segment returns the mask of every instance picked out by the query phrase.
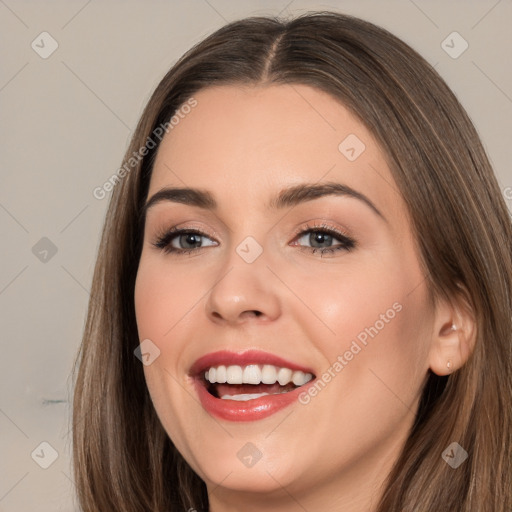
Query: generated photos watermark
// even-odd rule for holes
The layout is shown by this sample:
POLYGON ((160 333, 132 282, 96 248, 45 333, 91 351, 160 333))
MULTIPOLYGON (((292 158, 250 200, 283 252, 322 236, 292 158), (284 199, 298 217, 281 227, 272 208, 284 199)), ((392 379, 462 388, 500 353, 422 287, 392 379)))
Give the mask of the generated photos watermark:
POLYGON ((159 144, 155 139, 162 140, 164 134, 169 133, 174 127, 178 125, 181 120, 192 111, 192 108, 196 107, 198 103, 194 97, 190 97, 168 121, 161 124, 153 130, 152 134, 148 136, 144 145, 132 153, 132 156, 127 159, 122 167, 121 167, 100 186, 94 188, 93 193, 94 198, 98 200, 104 199, 108 193, 112 191, 115 185, 121 181, 124 177, 128 175, 131 170, 138 165, 147 154, 159 144))
POLYGON ((328 368, 315 382, 299 395, 298 400, 301 404, 306 405, 324 389, 349 363, 358 354, 368 345, 369 338, 373 339, 390 323, 403 308, 402 304, 396 302, 384 313, 379 315, 379 319, 375 321, 373 325, 362 330, 351 343, 350 347, 341 355, 338 355, 336 359, 328 368))

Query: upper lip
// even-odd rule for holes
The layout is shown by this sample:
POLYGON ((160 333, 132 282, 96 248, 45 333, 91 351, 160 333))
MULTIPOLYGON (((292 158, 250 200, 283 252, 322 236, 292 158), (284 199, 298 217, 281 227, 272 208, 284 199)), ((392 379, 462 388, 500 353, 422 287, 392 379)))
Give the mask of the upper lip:
POLYGON ((223 365, 228 366, 233 365, 246 366, 252 364, 267 364, 282 368, 288 368, 295 371, 299 370, 308 373, 314 374, 311 368, 301 365, 271 353, 252 349, 241 352, 236 352, 225 350, 218 351, 206 354, 195 361, 190 369, 189 374, 193 376, 197 376, 211 367, 223 365))

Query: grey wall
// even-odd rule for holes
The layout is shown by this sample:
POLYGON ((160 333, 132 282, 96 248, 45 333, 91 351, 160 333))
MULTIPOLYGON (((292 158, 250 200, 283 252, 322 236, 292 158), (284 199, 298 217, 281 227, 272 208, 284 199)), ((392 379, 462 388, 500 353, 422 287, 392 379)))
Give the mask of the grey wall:
POLYGON ((508 205, 512 206, 511 136, 512 132, 512 31, 512 4, 511 0, 447 1, 434 0, 350 1, 234 1, 222 0, 158 1, 30 1, 0 0, 0 29, 2 64, 0 72, 1 140, 0 224, 2 245, 0 276, 1 340, 0 377, 0 511, 75 511, 71 473, 69 423, 71 382, 69 376, 82 331, 100 230, 108 199, 96 200, 91 192, 116 171, 142 108, 161 77, 185 50, 228 21, 254 14, 295 14, 310 10, 330 8, 359 16, 387 28, 418 50, 446 79, 473 118, 493 162, 508 205), (442 42, 454 31, 462 35, 448 38, 443 50, 442 42), (465 46, 464 39, 469 46, 460 56, 454 58, 465 46))

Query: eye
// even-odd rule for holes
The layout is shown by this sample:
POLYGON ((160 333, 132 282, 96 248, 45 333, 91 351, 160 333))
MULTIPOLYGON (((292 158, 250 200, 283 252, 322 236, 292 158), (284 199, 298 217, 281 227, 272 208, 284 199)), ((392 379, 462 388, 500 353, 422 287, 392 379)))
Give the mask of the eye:
MULTIPOLYGON (((172 228, 167 231, 157 238, 157 240, 153 245, 167 253, 189 254, 202 248, 205 246, 201 246, 202 239, 207 239, 212 242, 206 234, 196 229, 189 229, 172 228)), ((216 245, 216 242, 206 244, 208 245, 216 245)))
POLYGON ((329 253, 333 253, 340 250, 349 251, 355 248, 356 244, 355 240, 338 230, 325 224, 311 226, 307 225, 303 227, 296 237, 298 244, 302 249, 314 254, 318 252, 322 255, 329 253), (300 245, 301 243, 311 244, 309 246, 300 245))
MULTIPOLYGON (((321 256, 341 250, 349 251, 356 247, 356 242, 351 238, 337 229, 324 224, 311 226, 309 225, 303 226, 294 239, 299 243, 291 243, 292 247, 296 245, 302 250, 306 250, 314 254, 319 252, 321 256), (312 244, 309 246, 302 244, 312 244)), ((178 255, 197 253, 202 249, 208 246, 214 246, 218 243, 214 241, 208 235, 199 230, 191 228, 179 228, 173 227, 161 234, 153 244, 156 247, 167 253, 172 253, 178 255), (204 240, 210 241, 203 245, 204 240)))

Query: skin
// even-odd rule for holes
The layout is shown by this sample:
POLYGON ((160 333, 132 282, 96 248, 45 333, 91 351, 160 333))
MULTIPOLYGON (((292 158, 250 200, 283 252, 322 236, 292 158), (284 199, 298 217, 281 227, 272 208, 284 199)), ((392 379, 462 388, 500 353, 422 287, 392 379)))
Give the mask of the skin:
MULTIPOLYGON (((461 367, 468 354, 464 333, 470 332, 466 317, 449 304, 439 302, 435 308, 429 306, 427 288, 406 209, 378 144, 363 124, 335 99, 323 92, 302 84, 259 87, 223 86, 204 89, 194 96, 199 104, 165 136, 159 149, 150 184, 148 198, 166 186, 195 187, 211 191, 219 205, 215 212, 175 202, 160 202, 148 210, 135 291, 136 315, 140 340, 149 339, 162 351, 153 364, 144 367, 146 380, 157 414, 174 444, 209 487, 211 511, 286 511, 313 510, 374 511, 383 484, 407 437, 429 368, 442 375, 461 367), (217 350, 261 349, 313 368, 319 378, 367 327, 373 326, 397 302, 401 309, 307 405, 297 403, 263 420, 236 423, 211 417, 200 405, 187 369, 202 355, 217 350), (385 220, 359 199, 346 196, 326 196, 282 210, 268 209, 266 201, 291 184, 341 182, 366 195, 384 216, 385 220), (307 252, 312 243, 308 236, 295 236, 304 223, 326 223, 356 240, 356 248, 324 255, 307 252), (204 230, 203 247, 188 255, 168 254, 152 245, 164 230, 174 226, 204 230), (254 238, 264 251, 253 263, 246 263, 235 250, 248 235, 254 238), (367 147, 353 163, 337 147, 350 134, 355 134, 367 147), (249 441, 259 449, 263 456, 251 469, 243 466, 236 453, 249 441), (451 358, 453 368, 446 370, 446 359, 451 358)), ((173 243, 180 248, 178 236, 173 243)))

